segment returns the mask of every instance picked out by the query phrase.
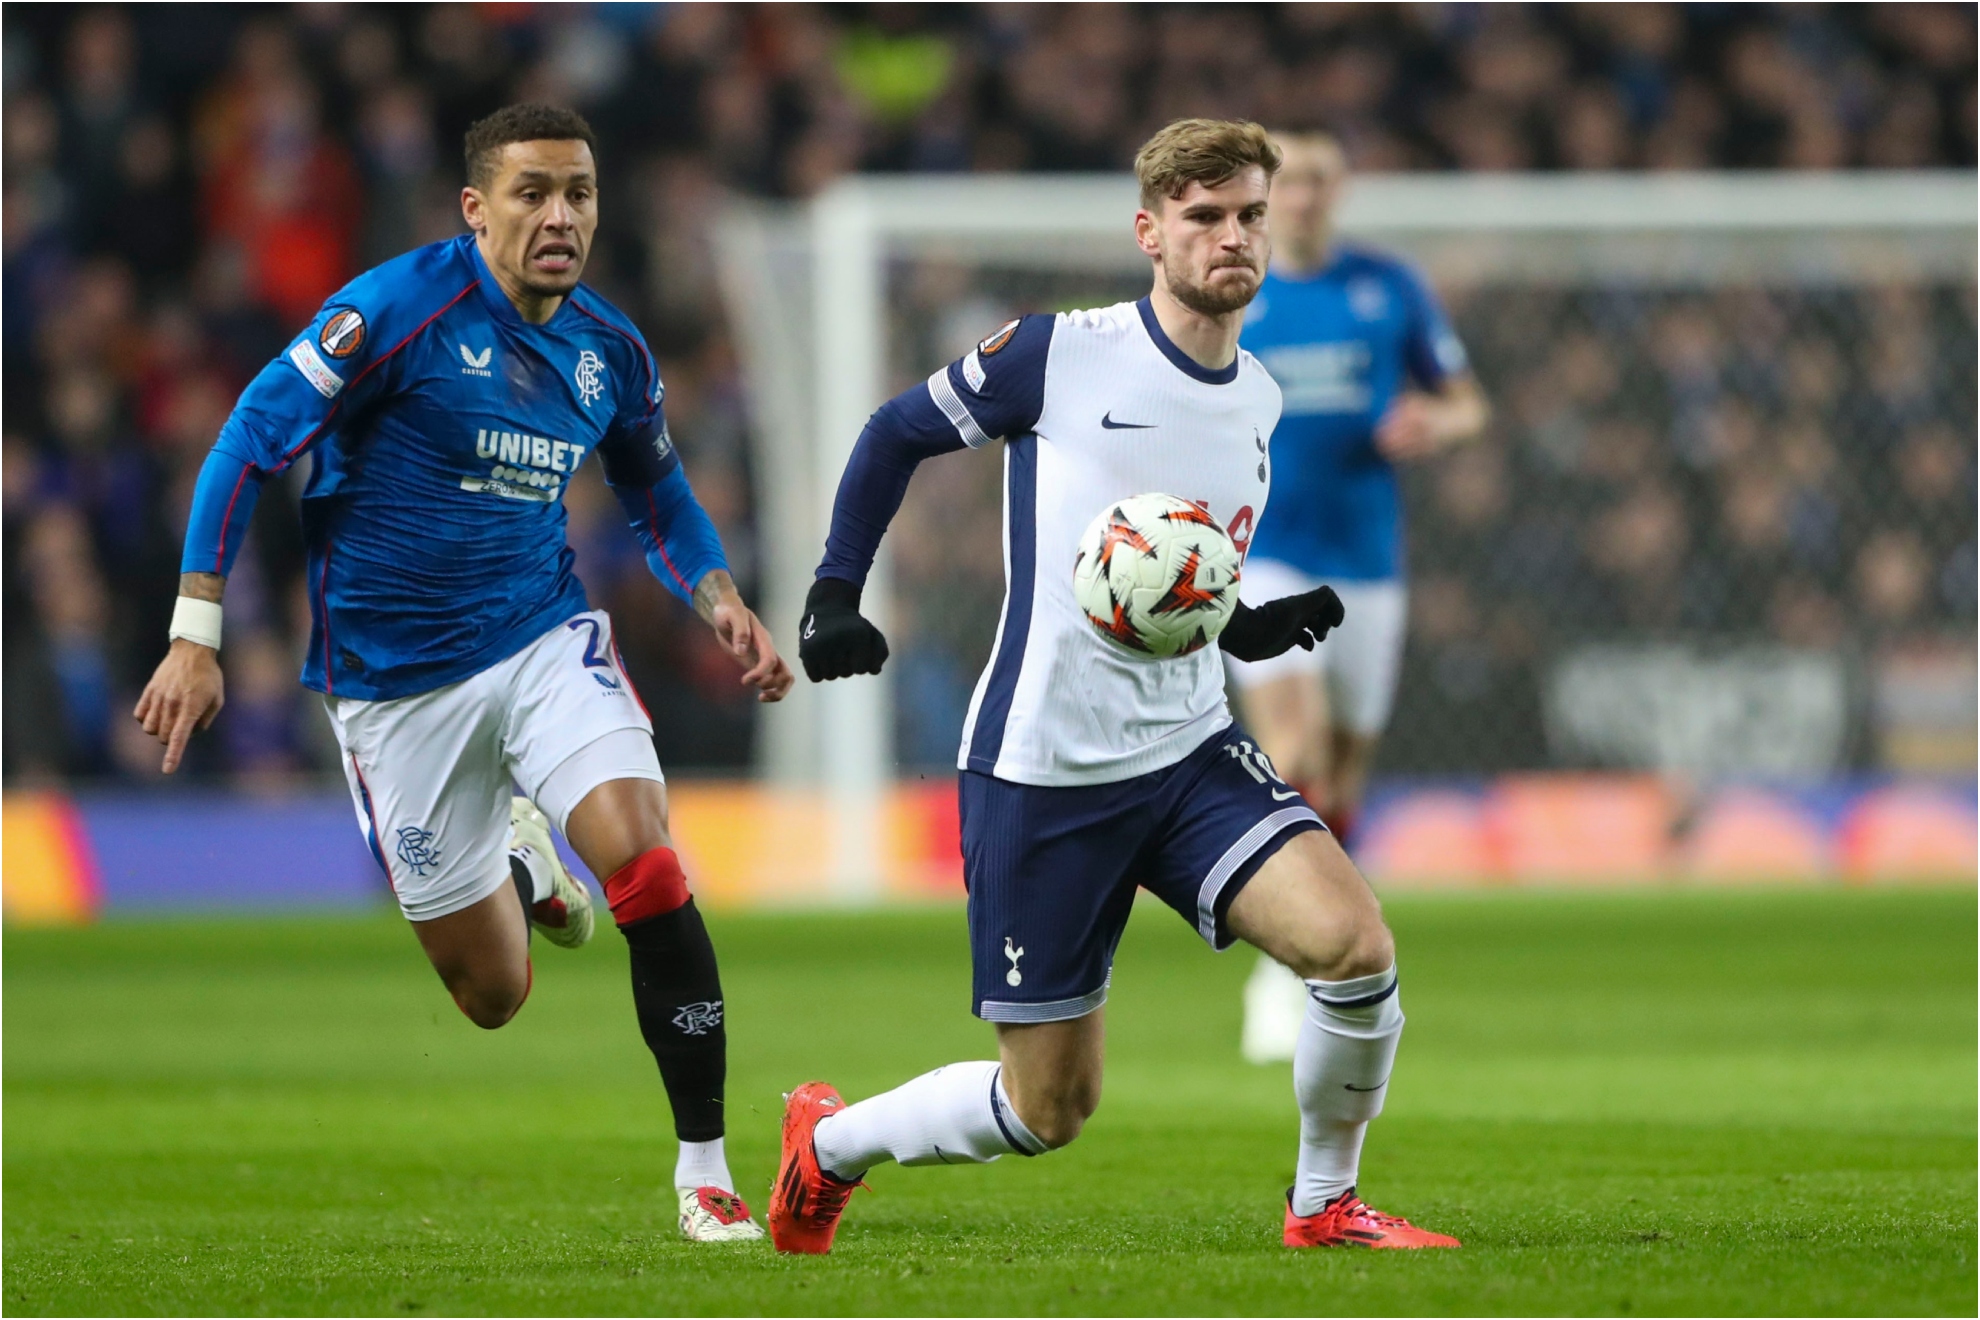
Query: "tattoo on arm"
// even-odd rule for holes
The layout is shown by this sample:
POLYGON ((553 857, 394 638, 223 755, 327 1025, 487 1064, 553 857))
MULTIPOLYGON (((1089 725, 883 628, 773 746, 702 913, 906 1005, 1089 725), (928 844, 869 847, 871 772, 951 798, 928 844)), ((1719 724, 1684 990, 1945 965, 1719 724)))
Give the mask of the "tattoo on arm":
POLYGON ((736 589, 730 574, 721 570, 712 570, 702 577, 693 591, 693 604, 697 613, 704 621, 712 622, 713 610, 725 597, 735 595, 736 589))
POLYGON ((195 572, 181 574, 178 595, 219 603, 222 599, 226 579, 221 574, 195 572))

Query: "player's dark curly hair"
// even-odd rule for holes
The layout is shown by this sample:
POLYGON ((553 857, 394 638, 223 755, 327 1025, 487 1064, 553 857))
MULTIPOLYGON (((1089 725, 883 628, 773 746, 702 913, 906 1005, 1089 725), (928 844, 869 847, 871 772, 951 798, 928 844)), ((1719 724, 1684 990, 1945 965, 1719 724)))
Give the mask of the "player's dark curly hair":
POLYGON ((475 188, 485 188, 492 184, 502 147, 510 143, 542 140, 559 141, 581 140, 587 144, 596 158, 597 144, 594 132, 582 115, 572 110, 540 103, 520 103, 506 106, 472 124, 465 135, 464 154, 468 183, 475 188))

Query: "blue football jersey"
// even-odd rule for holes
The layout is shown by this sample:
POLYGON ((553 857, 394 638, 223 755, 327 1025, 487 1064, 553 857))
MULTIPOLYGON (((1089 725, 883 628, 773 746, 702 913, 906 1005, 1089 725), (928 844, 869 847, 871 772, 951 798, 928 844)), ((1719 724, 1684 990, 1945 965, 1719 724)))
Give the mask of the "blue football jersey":
POLYGON ((1283 415, 1271 438, 1272 496, 1248 553, 1287 562, 1316 577, 1353 581, 1383 581, 1400 577, 1404 568, 1401 503, 1394 468, 1374 447, 1375 428, 1393 401, 1410 384, 1431 390, 1466 369, 1466 355, 1434 295, 1417 272, 1395 256, 1341 244, 1320 271, 1298 278, 1273 269, 1247 312, 1240 343, 1259 358, 1283 391, 1283 415))
POLYGON ((657 368, 636 327, 597 294, 581 284, 543 326, 525 322, 485 266, 471 234, 409 252, 358 277, 329 299, 310 326, 246 388, 201 471, 181 571, 228 573, 261 482, 308 452, 316 459, 301 502, 313 633, 301 680, 316 691, 368 700, 404 696, 458 681, 500 662, 588 604, 566 541, 562 493, 580 466, 596 452, 661 582, 685 599, 703 574, 724 564, 719 540, 689 491, 667 431, 657 368))

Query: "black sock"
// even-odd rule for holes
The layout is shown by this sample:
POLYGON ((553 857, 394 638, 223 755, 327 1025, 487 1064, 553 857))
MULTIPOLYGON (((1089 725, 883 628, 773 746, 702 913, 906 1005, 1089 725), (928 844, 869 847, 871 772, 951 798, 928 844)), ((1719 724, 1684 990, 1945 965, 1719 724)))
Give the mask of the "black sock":
POLYGON ((512 853, 509 858, 513 883, 520 902, 525 923, 526 934, 532 930, 531 916, 534 904, 534 880, 524 862, 512 853))
POLYGON ((656 1059, 673 1111, 677 1136, 682 1141, 710 1141, 724 1136, 724 1091, 726 1076, 726 1042, 722 996, 714 949, 700 913, 691 897, 681 908, 620 928, 629 946, 634 1003, 643 1037, 656 1059))

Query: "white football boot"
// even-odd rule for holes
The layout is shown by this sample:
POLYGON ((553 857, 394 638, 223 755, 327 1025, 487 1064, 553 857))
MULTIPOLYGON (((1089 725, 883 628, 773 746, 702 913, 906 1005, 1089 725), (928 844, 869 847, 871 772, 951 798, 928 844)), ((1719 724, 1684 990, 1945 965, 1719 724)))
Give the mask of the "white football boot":
POLYGON ((752 1219, 750 1209, 735 1192, 712 1186, 677 1189, 680 1209, 679 1226, 682 1236, 689 1241, 726 1243, 762 1240, 765 1231, 752 1219))
POLYGON ((517 796, 512 799, 510 852, 528 851, 547 862, 553 881, 552 895, 533 904, 530 923, 552 943, 564 948, 578 948, 590 940, 594 929, 593 903, 588 890, 564 866, 555 847, 548 819, 527 797, 517 796))
POLYGON ((1293 1061, 1308 1002, 1308 986, 1295 972, 1262 953, 1243 991, 1244 1013, 1240 1052, 1247 1061, 1258 1065, 1293 1061))

